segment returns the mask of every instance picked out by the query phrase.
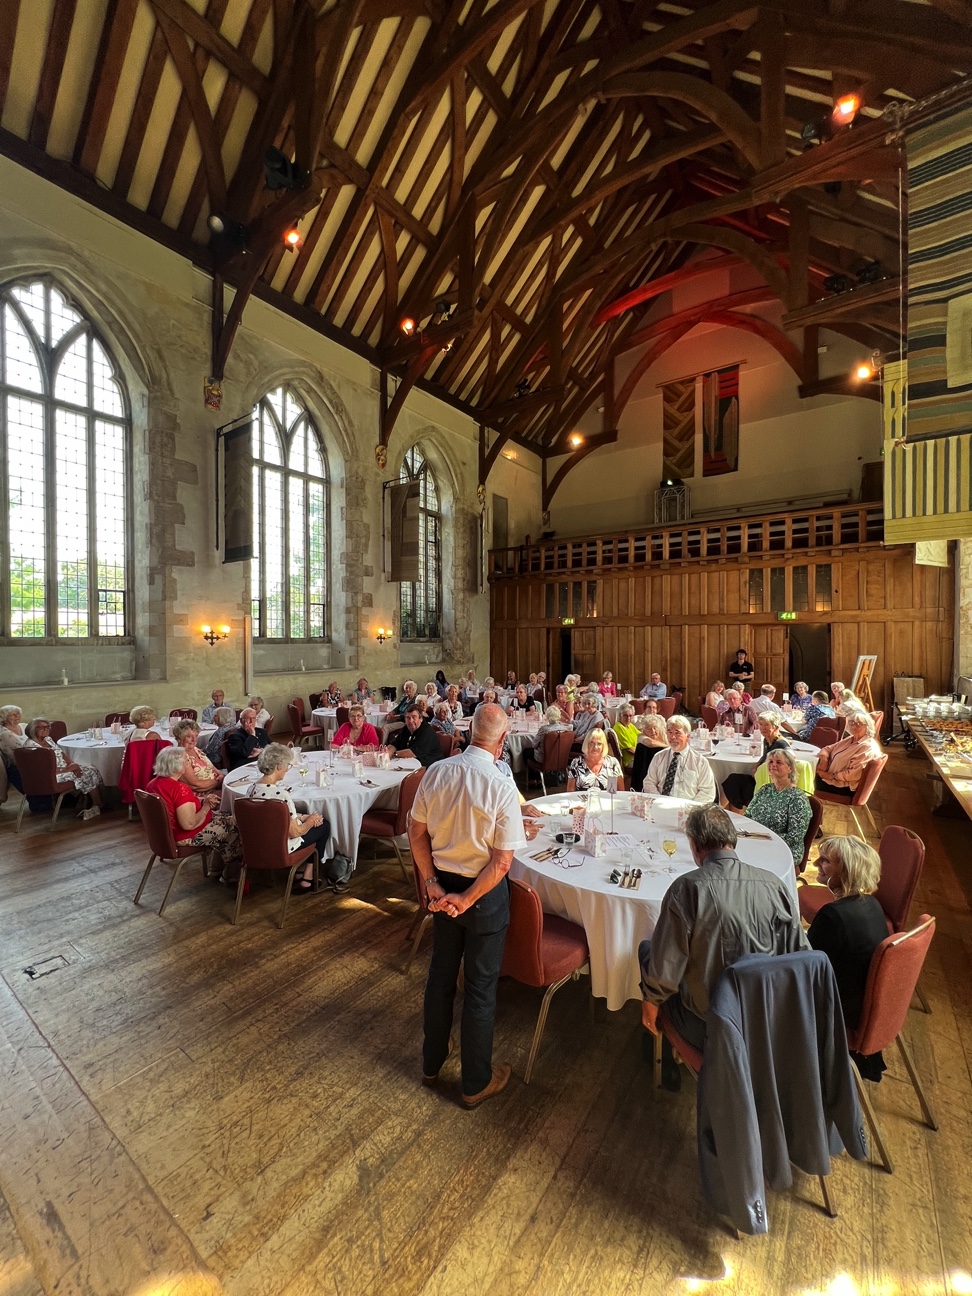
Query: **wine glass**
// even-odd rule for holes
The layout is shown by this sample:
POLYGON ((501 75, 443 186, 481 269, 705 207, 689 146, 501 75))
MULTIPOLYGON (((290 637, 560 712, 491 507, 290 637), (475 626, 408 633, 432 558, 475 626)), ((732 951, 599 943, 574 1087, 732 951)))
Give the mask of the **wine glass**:
POLYGON ((662 843, 662 848, 667 856, 670 858, 675 854, 677 847, 675 840, 670 839, 665 839, 662 843))

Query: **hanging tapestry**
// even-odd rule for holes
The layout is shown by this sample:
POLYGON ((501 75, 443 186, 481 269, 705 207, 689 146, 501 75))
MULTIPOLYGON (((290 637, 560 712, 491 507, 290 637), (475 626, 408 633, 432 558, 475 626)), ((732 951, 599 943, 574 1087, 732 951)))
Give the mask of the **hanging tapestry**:
POLYGON ((254 551, 253 522, 253 491, 252 424, 248 422, 223 435, 224 473, 224 563, 233 563, 252 559, 254 551))
POLYGON ((419 539, 421 491, 421 483, 417 481, 398 482, 389 487, 391 520, 390 529, 390 580, 411 583, 420 580, 419 539))
POLYGON ((739 365, 735 365, 702 375, 703 478, 734 472, 738 469, 739 422, 739 365))
POLYGON ((663 477, 684 480, 691 479, 695 474, 695 378, 663 384, 663 477))

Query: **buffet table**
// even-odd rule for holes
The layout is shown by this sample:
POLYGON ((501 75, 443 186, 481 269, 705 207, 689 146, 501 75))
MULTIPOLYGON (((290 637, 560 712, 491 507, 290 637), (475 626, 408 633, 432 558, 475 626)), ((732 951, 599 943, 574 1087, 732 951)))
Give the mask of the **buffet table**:
MULTIPOLYGON (((630 999, 641 1000, 638 944, 653 933, 665 893, 674 878, 696 867, 684 832, 647 822, 630 811, 632 793, 615 796, 614 827, 620 844, 610 844, 606 856, 594 859, 581 846, 572 848, 560 861, 538 861, 532 858, 554 844, 552 834, 570 830, 569 808, 582 802, 583 794, 573 793, 539 798, 530 803, 545 815, 539 837, 515 853, 510 875, 528 882, 539 894, 543 909, 582 925, 589 941, 592 994, 606 999, 608 1009, 619 1010, 630 999), (631 865, 643 871, 639 890, 623 890, 609 880, 612 871, 621 861, 621 844, 632 838, 631 865), (662 846, 665 841, 676 844, 670 858, 662 846)), ((736 852, 742 860, 775 874, 785 882, 797 907, 795 877, 792 854, 782 838, 762 826, 733 814, 737 828, 758 833, 758 837, 740 838, 736 852)), ((610 811, 600 816, 604 827, 609 827, 610 811)))

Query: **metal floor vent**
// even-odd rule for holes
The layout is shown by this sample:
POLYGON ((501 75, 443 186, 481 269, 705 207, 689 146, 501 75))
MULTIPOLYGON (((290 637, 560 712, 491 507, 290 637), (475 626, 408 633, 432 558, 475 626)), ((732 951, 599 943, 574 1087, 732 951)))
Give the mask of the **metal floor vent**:
POLYGON ((23 969, 24 973, 33 980, 38 979, 70 965, 64 956, 59 954, 39 961, 23 969))

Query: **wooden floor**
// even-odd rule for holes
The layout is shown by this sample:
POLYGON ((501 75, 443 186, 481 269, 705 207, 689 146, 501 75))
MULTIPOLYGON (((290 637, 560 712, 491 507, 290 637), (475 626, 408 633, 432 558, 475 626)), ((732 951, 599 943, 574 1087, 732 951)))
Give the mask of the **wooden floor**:
MULTIPOLYGON (((530 1087, 521 1078, 540 996, 508 982, 501 983, 495 1056, 512 1061, 515 1075, 506 1093, 472 1113, 460 1109, 453 1063, 439 1093, 419 1086, 420 1015, 427 946, 406 979, 400 971, 404 936, 413 911, 408 889, 391 857, 361 864, 351 894, 296 900, 282 933, 275 927, 279 893, 258 889, 233 929, 228 892, 188 864, 164 919, 156 915, 168 870, 152 878, 139 909, 131 901, 147 855, 140 828, 119 813, 49 831, 35 818, 15 837, 10 803, 0 819, 0 1296, 88 1293, 144 1296, 354 1294, 601 1296, 693 1291, 887 1296, 972 1292, 972 976, 972 824, 929 815, 926 763, 895 748, 877 797, 877 822, 911 825, 929 846, 918 903, 940 919, 924 983, 934 1014, 910 1013, 907 1031, 941 1123, 939 1134, 925 1129, 899 1063, 874 1093, 897 1173, 841 1159, 833 1168, 840 1218, 821 1214, 816 1184, 801 1178, 790 1195, 772 1196, 770 1236, 736 1241, 699 1197, 693 1083, 687 1079, 680 1094, 653 1093, 642 1054, 638 1007, 591 1014, 584 981, 559 992, 530 1087)), ((843 809, 828 809, 828 827, 841 829, 843 809)))

